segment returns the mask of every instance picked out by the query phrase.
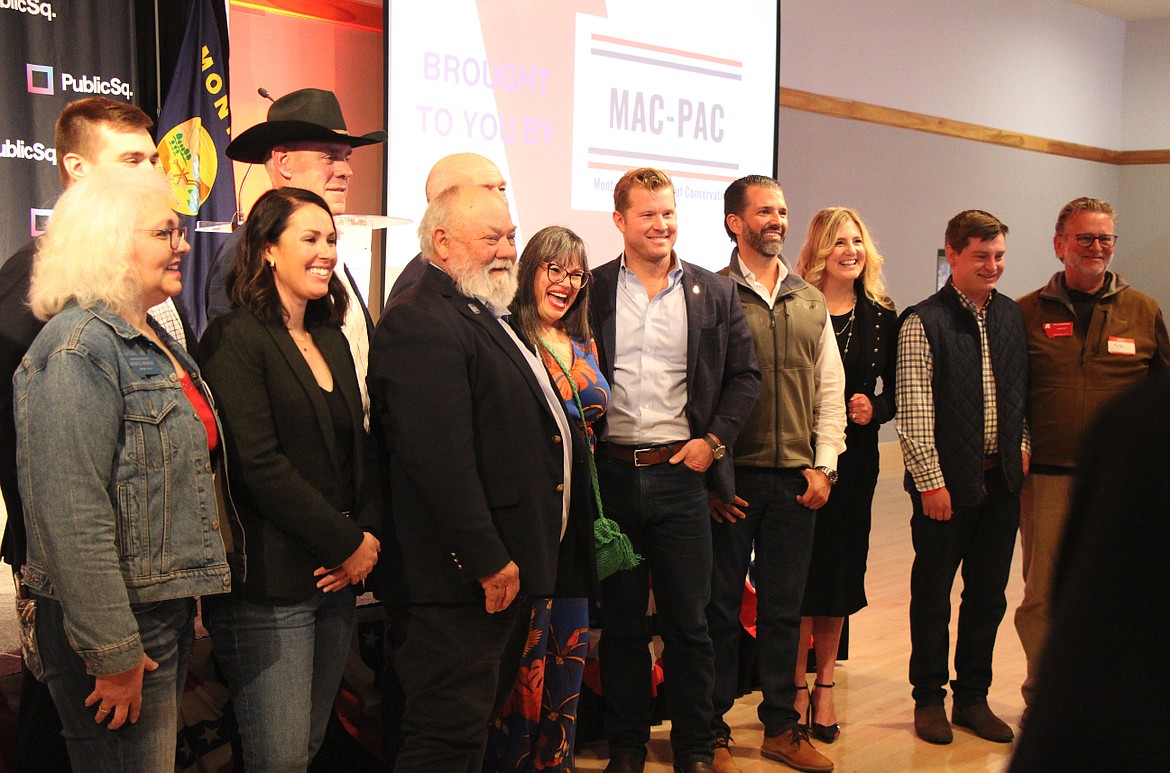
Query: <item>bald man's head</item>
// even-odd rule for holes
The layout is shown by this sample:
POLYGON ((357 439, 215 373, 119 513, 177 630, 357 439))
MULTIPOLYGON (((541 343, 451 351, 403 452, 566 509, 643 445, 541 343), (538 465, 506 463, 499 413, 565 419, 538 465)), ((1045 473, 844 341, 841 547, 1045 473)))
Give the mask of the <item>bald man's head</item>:
POLYGON ((475 153, 460 153, 447 156, 439 160, 432 168, 427 178, 425 192, 428 203, 433 200, 446 189, 453 187, 480 187, 497 191, 503 197, 507 184, 496 165, 488 159, 475 153))

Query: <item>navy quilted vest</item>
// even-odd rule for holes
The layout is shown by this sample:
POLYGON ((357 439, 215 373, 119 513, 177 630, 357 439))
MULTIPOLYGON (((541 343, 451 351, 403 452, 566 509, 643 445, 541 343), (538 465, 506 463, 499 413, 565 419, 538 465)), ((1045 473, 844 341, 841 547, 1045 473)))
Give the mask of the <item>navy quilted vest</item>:
MULTIPOLYGON (((933 390, 935 414, 935 438, 942 472, 953 503, 962 506, 978 505, 986 495, 983 485, 983 397, 981 379, 981 355, 978 325, 970 311, 964 307, 952 285, 948 283, 941 291, 906 311, 918 313, 933 353, 933 390)), ((1022 453, 1021 448, 1028 378, 1028 356, 1022 316, 1016 302, 996 292, 986 310, 989 348, 996 386, 1000 464, 999 469, 1010 491, 1019 490, 1023 480, 1022 453)))

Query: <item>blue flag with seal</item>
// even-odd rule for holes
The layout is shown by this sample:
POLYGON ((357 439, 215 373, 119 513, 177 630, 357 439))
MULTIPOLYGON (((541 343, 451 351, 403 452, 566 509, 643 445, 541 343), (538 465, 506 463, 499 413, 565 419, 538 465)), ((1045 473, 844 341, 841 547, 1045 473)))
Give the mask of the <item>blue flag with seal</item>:
POLYGON ((226 238, 225 233, 196 233, 196 221, 231 221, 236 211, 233 165, 225 154, 231 131, 228 91, 228 62, 221 49, 221 37, 211 0, 194 0, 170 88, 160 112, 157 137, 161 168, 170 185, 172 206, 188 229, 191 252, 184 258, 182 299, 197 335, 206 327, 205 282, 216 251, 226 238))

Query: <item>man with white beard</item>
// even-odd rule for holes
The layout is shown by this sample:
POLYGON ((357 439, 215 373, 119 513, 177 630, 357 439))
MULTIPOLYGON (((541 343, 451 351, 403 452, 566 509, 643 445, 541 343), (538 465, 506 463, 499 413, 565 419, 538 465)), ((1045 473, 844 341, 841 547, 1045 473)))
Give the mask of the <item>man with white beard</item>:
POLYGON ((527 634, 532 597, 552 595, 570 491, 570 429, 541 362, 522 345, 504 317, 517 287, 515 230, 504 198, 482 187, 449 188, 431 201, 418 229, 422 254, 429 266, 419 281, 386 309, 372 341, 369 364, 372 432, 382 448, 394 534, 387 534, 382 583, 407 606, 394 663, 406 697, 396 771, 479 771, 489 723, 510 694, 527 634))

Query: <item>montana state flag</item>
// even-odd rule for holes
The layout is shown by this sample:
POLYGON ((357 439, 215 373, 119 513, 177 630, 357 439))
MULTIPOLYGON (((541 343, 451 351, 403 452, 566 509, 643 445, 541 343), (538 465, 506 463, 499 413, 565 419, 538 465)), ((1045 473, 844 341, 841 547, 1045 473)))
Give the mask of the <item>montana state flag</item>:
POLYGON ((182 262, 183 283, 182 297, 194 328, 200 334, 206 325, 204 296, 207 273, 217 248, 227 236, 217 233, 196 233, 196 221, 230 221, 236 212, 233 166, 224 152, 231 138, 228 90, 228 61, 221 49, 221 37, 211 0, 194 0, 170 88, 162 107, 157 129, 160 164, 171 188, 172 206, 187 228, 192 249, 182 262))

